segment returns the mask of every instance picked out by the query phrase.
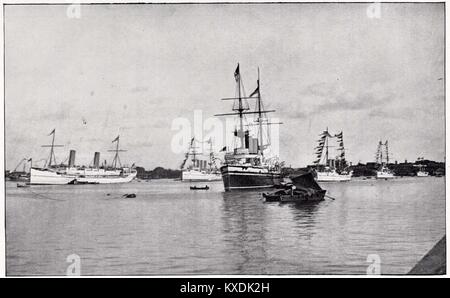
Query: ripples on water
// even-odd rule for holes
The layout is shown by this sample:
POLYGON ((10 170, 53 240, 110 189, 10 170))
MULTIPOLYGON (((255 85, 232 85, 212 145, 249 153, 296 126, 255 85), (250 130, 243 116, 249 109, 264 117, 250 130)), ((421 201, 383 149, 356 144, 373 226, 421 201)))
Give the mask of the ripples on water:
POLYGON ((207 191, 190 191, 188 183, 164 180, 156 180, 119 185, 34 186, 30 188, 17 188, 15 183, 6 183, 7 257, 7 275, 64 275, 67 267, 66 256, 77 253, 81 259, 81 274, 86 275, 143 275, 216 274, 366 274, 368 254, 378 254, 381 259, 381 273, 386 274, 405 274, 445 233, 445 178, 428 177, 424 178, 402 178, 391 181, 357 180, 346 183, 331 183, 322 185, 335 200, 327 199, 323 202, 307 205, 264 203, 259 192, 253 191, 224 193, 221 182, 209 183, 211 189, 207 191), (121 194, 136 193, 137 198, 123 199, 121 194))

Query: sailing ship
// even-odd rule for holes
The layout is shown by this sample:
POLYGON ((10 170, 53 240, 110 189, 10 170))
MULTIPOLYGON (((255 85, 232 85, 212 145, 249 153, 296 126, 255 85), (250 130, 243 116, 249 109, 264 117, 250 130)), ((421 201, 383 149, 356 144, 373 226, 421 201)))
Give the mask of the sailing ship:
POLYGON ((394 177, 394 173, 386 166, 389 162, 389 158, 388 141, 386 140, 384 144, 381 140, 379 142, 376 155, 376 163, 380 165, 379 168, 376 173, 376 179, 393 179, 394 177), (382 152, 385 152, 384 156, 382 152), (386 160, 384 163, 384 159, 386 160), (384 151, 383 150, 384 147, 384 151))
POLYGON ((29 181, 30 177, 30 173, 26 171, 28 161, 29 163, 33 159, 23 158, 17 165, 13 171, 9 173, 7 173, 6 178, 7 178, 11 181, 29 181), (23 166, 23 167, 22 171, 18 171, 18 169, 22 164, 23 166))
MULTIPOLYGON (((224 98, 221 100, 233 100, 233 104, 232 113, 218 114, 215 116, 238 116, 239 123, 239 127, 234 130, 235 143, 234 150, 225 152, 224 162, 220 169, 224 185, 225 191, 235 190, 265 188, 273 187, 280 184, 281 180, 281 163, 279 163, 277 155, 270 157, 265 155, 265 149, 267 153, 270 148, 270 136, 267 129, 266 145, 263 142, 263 127, 274 124, 281 124, 279 123, 271 123, 265 115, 275 111, 273 110, 264 110, 261 95, 259 73, 259 68, 258 73, 257 88, 246 98, 238 63, 234 76, 236 83, 236 96, 232 98, 224 98), (252 114, 256 116, 253 125, 257 127, 256 136, 250 134, 250 130, 244 127, 245 115, 252 114), (250 111, 247 99, 256 99, 256 110, 250 111)), ((252 124, 247 124, 248 128, 252 124)))
POLYGON ((181 166, 182 172, 182 181, 196 182, 205 181, 221 181, 221 174, 217 167, 215 163, 216 159, 213 152, 212 145, 212 140, 207 141, 210 145, 209 161, 200 159, 197 157, 201 154, 197 152, 196 141, 194 137, 191 140, 189 149, 181 166), (185 168, 186 163, 190 157, 188 156, 192 156, 192 164, 185 168))
POLYGON ((100 167, 100 153, 95 151, 93 166, 88 168, 75 166, 75 150, 70 150, 68 165, 57 164, 54 149, 56 147, 64 147, 61 145, 55 145, 55 129, 49 134, 53 136, 51 145, 43 145, 43 147, 50 147, 50 156, 43 168, 31 167, 30 176, 30 184, 35 185, 54 185, 77 184, 102 184, 125 183, 132 181, 136 177, 137 173, 135 169, 127 167, 122 167, 118 153, 126 150, 119 149, 119 136, 112 141, 116 144, 116 148, 108 151, 116 152, 111 167, 107 167, 106 164, 100 167))
POLYGON ((352 172, 347 172, 347 163, 345 157, 345 150, 343 140, 343 132, 338 133, 333 136, 329 133, 328 128, 320 134, 320 138, 318 141, 318 146, 314 149, 316 149, 316 156, 317 158, 314 162, 316 169, 316 180, 319 182, 337 182, 350 181, 352 176, 352 172), (332 147, 329 143, 331 138, 336 138, 338 145, 337 151, 337 155, 334 159, 330 159, 329 156, 330 155, 329 148, 332 147))

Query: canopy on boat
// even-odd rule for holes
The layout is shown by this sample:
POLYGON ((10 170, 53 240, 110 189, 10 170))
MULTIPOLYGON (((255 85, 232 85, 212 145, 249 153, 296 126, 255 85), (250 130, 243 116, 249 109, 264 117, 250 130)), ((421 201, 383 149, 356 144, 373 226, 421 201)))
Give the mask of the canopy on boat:
POLYGON ((290 178, 292 181, 293 185, 294 185, 298 188, 311 188, 317 190, 322 190, 322 189, 317 183, 314 179, 312 172, 308 172, 303 174, 291 177, 290 178))

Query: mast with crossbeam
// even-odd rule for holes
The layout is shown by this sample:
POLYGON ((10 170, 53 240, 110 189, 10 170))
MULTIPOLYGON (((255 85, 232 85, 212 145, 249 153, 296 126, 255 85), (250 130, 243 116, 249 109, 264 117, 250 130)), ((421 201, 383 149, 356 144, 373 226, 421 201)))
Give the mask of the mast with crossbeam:
MULTIPOLYGON (((240 127, 239 136, 241 143, 241 149, 245 149, 245 137, 243 119, 244 115, 251 114, 257 114, 257 120, 255 121, 259 127, 258 140, 259 138, 258 147, 258 154, 263 156, 263 134, 262 125, 268 125, 283 124, 280 122, 270 122, 264 123, 264 115, 275 112, 275 110, 264 110, 260 93, 260 73, 258 67, 258 74, 257 87, 253 93, 249 96, 241 96, 242 81, 239 69, 239 63, 234 74, 236 79, 237 91, 237 97, 233 97, 223 98, 220 100, 238 100, 237 108, 232 109, 236 112, 228 113, 215 114, 215 116, 224 116, 239 115, 239 123, 240 127), (247 99, 256 99, 257 103, 255 111, 249 111, 248 112, 249 108, 243 106, 243 100, 247 99)), ((247 124, 248 127, 255 124, 247 124)))
POLYGON ((48 161, 47 160, 43 168, 50 168, 52 165, 52 161, 54 161, 53 165, 56 165, 56 159, 54 151, 55 146, 56 147, 65 147, 62 145, 55 145, 55 129, 53 129, 53 131, 48 135, 52 135, 52 144, 50 145, 43 145, 40 147, 50 147, 50 153, 48 161))
POLYGON ((122 167, 119 156, 119 152, 125 152, 128 150, 123 150, 119 149, 120 134, 112 142, 112 143, 116 142, 116 148, 112 150, 108 150, 108 152, 115 152, 115 155, 113 159, 112 164, 113 169, 116 169, 117 167, 117 163, 119 163, 119 166, 122 167))

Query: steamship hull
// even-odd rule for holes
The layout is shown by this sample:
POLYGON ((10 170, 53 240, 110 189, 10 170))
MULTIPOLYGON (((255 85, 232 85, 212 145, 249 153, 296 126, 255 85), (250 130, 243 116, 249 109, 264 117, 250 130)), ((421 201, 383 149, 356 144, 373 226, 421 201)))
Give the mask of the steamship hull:
POLYGON ((120 174, 120 171, 79 171, 70 169, 66 169, 62 171, 56 171, 45 169, 38 169, 32 168, 30 175, 30 185, 56 185, 79 184, 106 184, 127 183, 132 181, 136 177, 137 173, 136 171, 124 174, 120 174))
POLYGON ((222 179, 220 174, 202 172, 193 170, 186 170, 182 172, 182 181, 195 182, 220 181, 222 179))
POLYGON ((126 183, 130 182, 136 177, 137 173, 138 172, 132 172, 126 175, 119 175, 115 176, 111 175, 107 176, 95 176, 77 177, 75 183, 94 184, 107 184, 126 183))
POLYGON ((317 172, 317 176, 316 181, 321 182, 343 182, 350 181, 352 177, 352 175, 350 174, 345 175, 343 174, 339 174, 335 172, 317 172))
POLYGON ((230 166, 226 165, 221 167, 222 180, 223 180, 225 191, 238 190, 253 189, 270 188, 276 186, 280 184, 282 180, 280 172, 276 171, 271 171, 266 168, 262 167, 244 166, 230 166))
POLYGON ((394 177, 393 173, 388 172, 384 172, 378 171, 376 174, 376 179, 394 179, 394 177))
POLYGON ((67 175, 63 173, 59 173, 58 171, 54 171, 46 169, 39 169, 31 168, 30 173, 30 185, 64 185, 72 183, 76 180, 76 175, 67 175))

